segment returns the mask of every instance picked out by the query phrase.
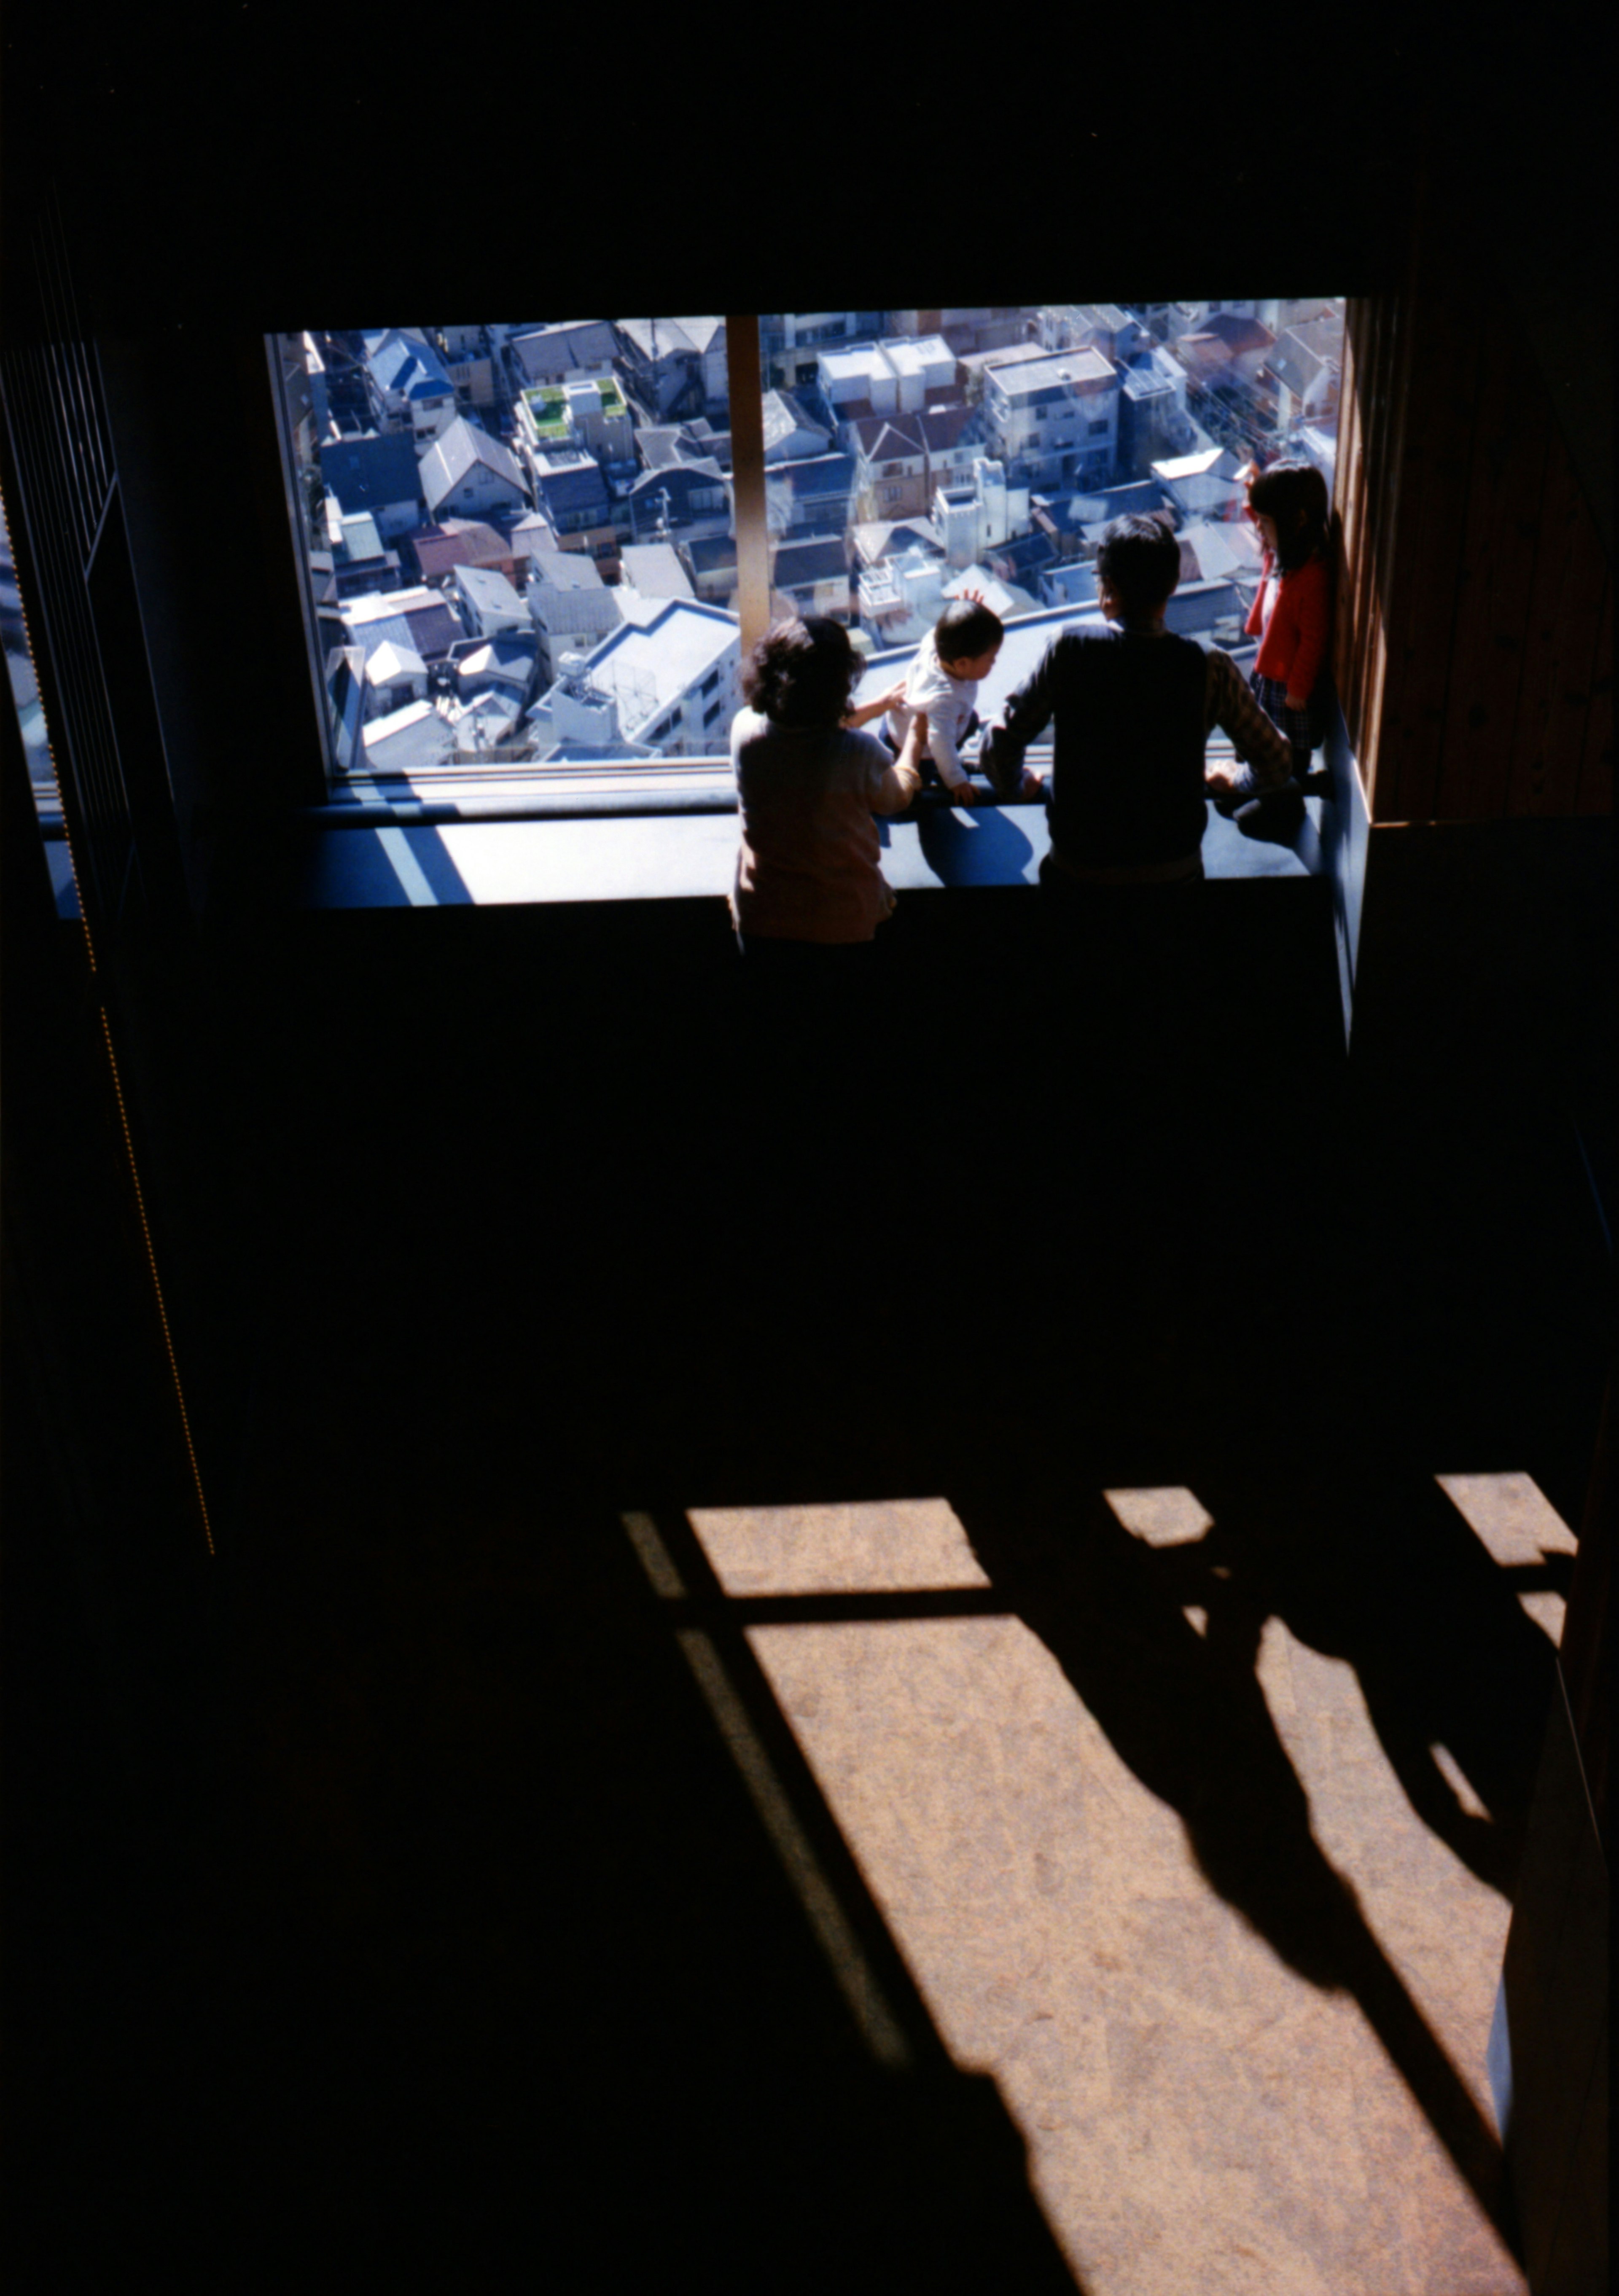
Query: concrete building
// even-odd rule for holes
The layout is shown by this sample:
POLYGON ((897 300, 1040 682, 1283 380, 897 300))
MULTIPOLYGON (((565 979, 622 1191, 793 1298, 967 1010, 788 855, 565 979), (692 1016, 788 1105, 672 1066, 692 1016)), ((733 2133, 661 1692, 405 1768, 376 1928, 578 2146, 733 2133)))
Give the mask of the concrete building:
POLYGON ((1113 364, 1096 349, 1080 349, 983 370, 983 410, 990 448, 1000 461, 1022 464, 1033 486, 1106 478, 1112 472, 1117 455, 1119 379, 1113 364))
POLYGON ((669 755, 704 755, 724 750, 729 720, 736 706, 736 676, 740 656, 736 616, 694 600, 644 601, 620 600, 626 618, 587 658, 588 683, 594 695, 592 724, 611 724, 608 734, 562 730, 571 720, 555 691, 545 695, 557 740, 629 740, 669 755))
POLYGON ((532 554, 524 602, 538 646, 541 677, 549 680, 560 675, 559 663, 564 652, 589 652, 621 619, 618 591, 607 586, 593 559, 582 553, 538 549, 532 554))

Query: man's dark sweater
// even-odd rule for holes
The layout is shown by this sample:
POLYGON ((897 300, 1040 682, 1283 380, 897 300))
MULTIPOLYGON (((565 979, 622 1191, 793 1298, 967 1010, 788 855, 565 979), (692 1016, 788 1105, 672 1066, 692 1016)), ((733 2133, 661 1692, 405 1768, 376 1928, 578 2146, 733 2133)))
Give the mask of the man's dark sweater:
POLYGON ((1061 863, 1083 873, 1196 875, 1206 823, 1204 748, 1214 723, 1226 729, 1239 757, 1251 760, 1259 787, 1284 782, 1291 770, 1287 747, 1250 695, 1230 658, 1163 630, 1114 629, 1105 632, 1064 632, 1052 642, 1032 676, 1012 693, 983 746, 982 762, 1002 799, 1015 797, 1025 747, 1056 718, 1050 805, 1052 849, 1061 863))

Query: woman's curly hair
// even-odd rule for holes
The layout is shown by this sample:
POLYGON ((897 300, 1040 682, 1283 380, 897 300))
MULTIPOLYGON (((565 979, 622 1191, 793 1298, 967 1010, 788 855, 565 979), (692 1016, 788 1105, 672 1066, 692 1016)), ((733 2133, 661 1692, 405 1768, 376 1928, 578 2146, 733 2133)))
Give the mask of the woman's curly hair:
POLYGON ((844 626, 828 618, 814 616, 774 624, 755 645, 742 677, 743 693, 750 705, 777 725, 808 727, 837 726, 849 712, 852 693, 865 666, 844 626))

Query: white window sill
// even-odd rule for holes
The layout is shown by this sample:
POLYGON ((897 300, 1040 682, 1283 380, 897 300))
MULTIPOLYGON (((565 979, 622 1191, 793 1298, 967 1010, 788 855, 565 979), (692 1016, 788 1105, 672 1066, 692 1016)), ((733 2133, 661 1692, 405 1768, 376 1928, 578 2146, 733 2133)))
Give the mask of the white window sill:
MULTIPOLYGON (((314 909, 448 906, 496 906, 724 898, 734 882, 738 825, 734 811, 654 817, 440 822, 338 829, 311 823, 297 857, 292 891, 296 906, 314 909)), ((1034 884, 1049 842, 1045 808, 1038 804, 939 808, 920 819, 881 823, 884 876, 900 894, 1034 884)), ((1205 875, 1216 881, 1323 877, 1326 867, 1320 840, 1322 799, 1304 800, 1304 818, 1286 844, 1251 837, 1212 808, 1203 849, 1205 875)))

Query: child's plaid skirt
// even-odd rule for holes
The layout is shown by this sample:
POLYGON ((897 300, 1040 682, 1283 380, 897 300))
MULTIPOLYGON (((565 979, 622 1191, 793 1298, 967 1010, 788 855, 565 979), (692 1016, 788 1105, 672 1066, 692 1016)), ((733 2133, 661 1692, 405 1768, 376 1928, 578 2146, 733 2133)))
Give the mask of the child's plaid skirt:
POLYGON ((1287 708, 1286 683, 1261 676, 1257 671, 1251 673, 1250 687, 1262 708, 1287 741, 1293 754, 1293 768, 1295 779, 1308 773, 1314 741, 1310 710, 1287 708))

